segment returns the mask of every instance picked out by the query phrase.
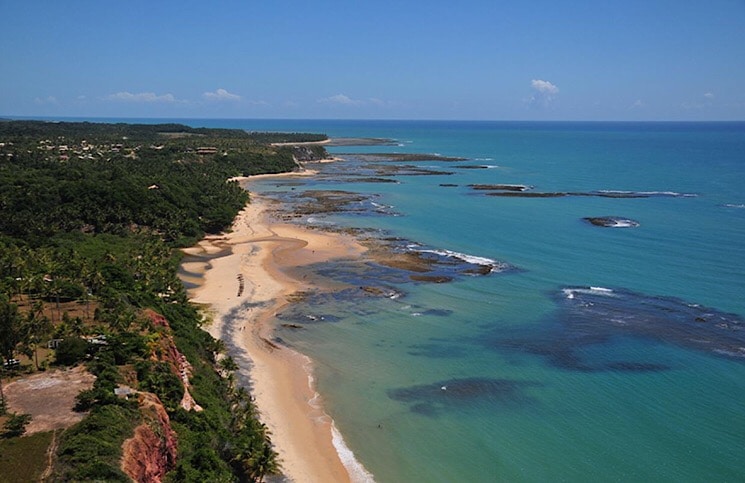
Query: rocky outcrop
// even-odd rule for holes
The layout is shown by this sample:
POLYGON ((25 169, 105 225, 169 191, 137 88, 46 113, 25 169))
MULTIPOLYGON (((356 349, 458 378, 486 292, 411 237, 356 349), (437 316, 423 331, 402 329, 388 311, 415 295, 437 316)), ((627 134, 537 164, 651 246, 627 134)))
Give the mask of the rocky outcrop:
POLYGON ((595 226, 611 228, 622 228, 637 227, 640 225, 637 221, 626 218, 611 216, 607 216, 603 217, 587 217, 583 218, 583 220, 595 226))
POLYGON ((319 161, 326 158, 327 154, 323 146, 317 145, 294 145, 292 148, 293 155, 297 161, 302 162, 319 161))
POLYGON ((144 422, 135 428, 134 436, 124 442, 121 468, 129 477, 138 482, 157 483, 161 482, 166 473, 175 467, 177 452, 177 440, 175 431, 171 427, 170 420, 164 406, 156 395, 151 393, 140 393, 138 401, 144 422))

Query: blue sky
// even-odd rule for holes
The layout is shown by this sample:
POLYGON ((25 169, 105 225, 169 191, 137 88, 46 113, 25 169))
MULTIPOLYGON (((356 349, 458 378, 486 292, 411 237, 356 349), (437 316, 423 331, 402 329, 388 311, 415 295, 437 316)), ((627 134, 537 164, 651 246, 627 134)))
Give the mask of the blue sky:
POLYGON ((166 117, 199 118, 473 119, 527 120, 745 120, 745 0, 508 1, 360 0, 303 2, 284 0, 204 1, 0 0, 0 116, 166 117))

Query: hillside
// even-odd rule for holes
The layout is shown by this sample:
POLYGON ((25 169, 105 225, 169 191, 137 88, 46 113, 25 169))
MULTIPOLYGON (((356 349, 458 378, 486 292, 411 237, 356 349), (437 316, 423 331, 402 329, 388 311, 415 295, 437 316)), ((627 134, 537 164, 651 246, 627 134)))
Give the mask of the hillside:
MULTIPOLYGON (((50 372, 81 365, 96 378, 91 387, 76 396, 75 410, 85 415, 82 421, 42 441, 51 446, 49 460, 36 461, 51 481, 87 480, 190 481, 254 481, 279 470, 275 452, 247 392, 233 384, 234 362, 221 355, 223 345, 200 329, 200 314, 188 303, 183 286, 176 276, 180 247, 189 245, 206 234, 226 230, 249 197, 230 177, 297 170, 296 148, 269 143, 316 141, 326 136, 305 134, 249 133, 237 130, 197 129, 176 124, 146 125, 4 121, 0 123, 0 322, 0 352, 3 384, 26 379, 42 371, 50 372)), ((8 412, 1 421, 6 427, 0 453, 23 439, 24 415, 8 412), (10 431, 13 422, 21 431, 10 431)), ((301 150, 304 158, 324 157, 325 152, 321 146, 301 150)), ((14 474, 13 464, 0 458, 0 475, 14 474)), ((8 410, 16 407, 8 390, 8 410)))

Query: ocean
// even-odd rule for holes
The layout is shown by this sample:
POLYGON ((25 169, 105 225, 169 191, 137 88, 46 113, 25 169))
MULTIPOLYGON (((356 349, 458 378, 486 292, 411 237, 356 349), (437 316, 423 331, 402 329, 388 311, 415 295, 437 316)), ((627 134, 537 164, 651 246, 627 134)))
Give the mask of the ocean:
POLYGON ((419 283, 372 269, 362 272, 341 266, 316 267, 316 273, 362 285, 384 282, 396 295, 381 297, 312 297, 285 318, 305 329, 280 329, 277 337, 315 360, 317 389, 349 448, 377 481, 743 481, 745 477, 745 205, 745 123, 709 123, 326 122, 258 124, 244 128, 324 132, 333 137, 378 137, 396 140, 392 146, 330 148, 335 153, 427 153, 466 158, 462 161, 384 161, 444 174, 390 175, 397 183, 358 182, 348 174, 369 172, 370 158, 342 155, 348 160, 325 168, 330 175, 285 186, 267 180, 255 189, 289 202, 304 190, 331 189, 370 195, 373 208, 305 218, 308 225, 363 228, 379 236, 401 238, 409 249, 442 251, 507 264, 511 269, 483 275, 458 275, 448 283, 419 283), (468 185, 501 184, 531 187, 522 193, 554 193, 542 197, 491 196, 468 185), (613 217, 621 227, 594 226, 586 217, 613 217))
POLYGON ((707 481, 745 481, 745 123, 657 123, 193 120, 186 124, 254 130, 322 132, 332 137, 388 138, 392 145, 331 147, 344 161, 317 166, 320 176, 286 182, 266 180, 251 185, 256 191, 297 206, 311 189, 359 194, 343 210, 298 218, 297 222, 332 230, 354 229, 393 244, 392 250, 436 258, 438 282, 415 280, 400 270, 364 263, 331 263, 307 269, 313 276, 377 289, 314 294, 279 316, 278 339, 314 359, 316 384, 325 408, 357 460, 380 482, 707 481), (404 160, 400 153, 432 153, 464 160, 404 160), (469 262, 494 268, 487 274, 462 269, 469 262))

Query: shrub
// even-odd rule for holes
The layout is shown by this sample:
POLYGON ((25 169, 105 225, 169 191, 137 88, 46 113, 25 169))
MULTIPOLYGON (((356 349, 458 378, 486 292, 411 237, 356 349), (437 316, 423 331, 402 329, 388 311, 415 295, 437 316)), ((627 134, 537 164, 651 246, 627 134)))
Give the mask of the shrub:
POLYGON ((4 431, 2 435, 4 438, 8 438, 21 436, 25 433, 27 424, 28 425, 32 418, 30 414, 11 414, 9 418, 5 423, 3 427, 4 431))
POLYGON ((88 344, 86 340, 78 337, 69 337, 60 342, 56 351, 56 363, 62 365, 73 365, 86 357, 88 349, 88 344))

